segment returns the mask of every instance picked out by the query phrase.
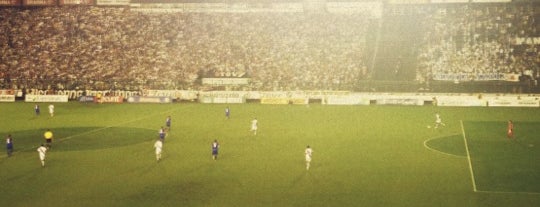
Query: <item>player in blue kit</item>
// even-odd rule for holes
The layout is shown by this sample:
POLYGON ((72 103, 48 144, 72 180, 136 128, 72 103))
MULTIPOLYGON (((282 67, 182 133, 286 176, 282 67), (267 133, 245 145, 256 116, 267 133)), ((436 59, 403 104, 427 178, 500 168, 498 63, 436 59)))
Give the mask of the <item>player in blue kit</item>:
POLYGON ((166 124, 167 130, 169 130, 170 132, 171 126, 171 116, 167 116, 166 120, 166 124))
POLYGON ((13 151, 13 143, 12 139, 11 134, 8 134, 6 138, 6 142, 7 156, 10 157, 12 155, 13 151))
POLYGON ((39 105, 36 104, 34 107, 34 109, 36 116, 39 116, 40 114, 40 109, 39 105))
POLYGON ((227 107, 225 109, 225 115, 227 119, 230 119, 230 109, 231 108, 227 107))
POLYGON ((166 138, 166 133, 164 127, 161 127, 158 133, 159 133, 159 137, 162 142, 164 142, 165 136, 166 138))
POLYGON ((213 160, 217 160, 219 147, 219 144, 217 140, 214 140, 213 144, 212 142, 212 156, 213 160))

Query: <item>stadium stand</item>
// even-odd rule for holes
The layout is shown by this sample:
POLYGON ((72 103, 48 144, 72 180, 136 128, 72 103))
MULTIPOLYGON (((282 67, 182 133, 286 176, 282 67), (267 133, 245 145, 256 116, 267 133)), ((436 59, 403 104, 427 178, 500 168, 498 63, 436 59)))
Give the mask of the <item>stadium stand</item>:
POLYGON ((145 13, 122 7, 75 6, 55 7, 0 7, 0 73, 1 87, 11 89, 31 88, 43 90, 68 89, 107 89, 140 90, 144 88, 159 89, 206 89, 200 80, 206 77, 251 78, 250 84, 228 88, 228 90, 321 90, 378 91, 404 89, 414 91, 421 89, 430 90, 451 91, 452 88, 436 87, 438 83, 459 83, 466 87, 465 91, 493 89, 492 84, 503 85, 499 90, 510 92, 536 92, 539 88, 537 83, 540 78, 539 32, 540 5, 533 3, 488 3, 478 4, 467 3, 463 4, 420 4, 416 5, 384 4, 383 16, 377 17, 364 13, 330 13, 253 12, 243 13, 203 12, 182 13, 160 12, 145 13), (488 85, 482 89, 469 88, 471 83, 488 85), (395 80, 413 87, 393 86, 395 80))

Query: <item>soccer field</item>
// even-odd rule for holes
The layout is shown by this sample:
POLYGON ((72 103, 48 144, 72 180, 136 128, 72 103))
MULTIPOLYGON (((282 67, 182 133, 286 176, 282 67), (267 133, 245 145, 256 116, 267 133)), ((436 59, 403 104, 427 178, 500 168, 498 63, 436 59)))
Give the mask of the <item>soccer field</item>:
MULTIPOLYGON (((431 206, 490 206, 540 206, 540 110, 533 108, 444 107, 285 105, 236 104, 231 105, 209 104, 91 104, 71 102, 55 104, 55 117, 50 117, 45 109, 36 117, 31 103, 0 103, 0 133, 4 137, 12 133, 15 149, 13 156, 7 157, 5 151, 0 156, 0 206, 431 206), (156 163, 153 144, 158 137, 158 131, 169 114, 172 118, 172 127, 165 140, 162 161, 156 163), (41 167, 36 149, 44 141, 43 134, 47 128, 54 132, 53 146, 47 153, 46 167, 41 167), (515 122, 516 140, 506 139, 506 122, 509 118, 515 122), (305 169, 304 150, 307 144, 313 148, 313 159, 309 171, 305 169), (211 143, 216 138, 221 145, 218 161, 211 160, 211 143), (445 126, 437 129, 433 127, 436 112, 441 114, 445 126), (259 128, 256 136, 249 132, 252 118, 258 118, 259 128), (224 111, 228 105, 231 110, 231 119, 226 119, 224 111)), ((46 109, 44 102, 40 108, 46 109)))

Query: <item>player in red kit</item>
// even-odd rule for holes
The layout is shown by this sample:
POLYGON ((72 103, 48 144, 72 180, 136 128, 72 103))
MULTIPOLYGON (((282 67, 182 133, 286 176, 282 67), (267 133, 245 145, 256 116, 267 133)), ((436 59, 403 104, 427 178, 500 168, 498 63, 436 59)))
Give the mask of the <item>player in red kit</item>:
POLYGON ((514 138, 514 126, 512 121, 510 120, 508 121, 507 132, 507 137, 510 139, 514 138))

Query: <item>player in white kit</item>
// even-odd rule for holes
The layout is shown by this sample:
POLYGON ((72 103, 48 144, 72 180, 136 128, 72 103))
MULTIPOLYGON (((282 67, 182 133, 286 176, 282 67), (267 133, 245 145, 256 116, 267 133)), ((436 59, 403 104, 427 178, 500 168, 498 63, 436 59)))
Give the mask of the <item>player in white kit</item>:
POLYGON ((39 152, 39 157, 41 162, 42 168, 45 164, 45 158, 47 150, 47 149, 44 144, 41 144, 41 146, 37 148, 38 154, 39 152))
POLYGON ((306 170, 309 170, 310 166, 310 163, 312 159, 312 154, 313 150, 311 149, 309 145, 308 145, 305 150, 305 154, 306 166, 306 170))
POLYGON ((258 122, 256 118, 254 118, 251 122, 251 130, 249 131, 252 131, 254 135, 257 135, 258 126, 258 122))
POLYGON ((54 115, 54 108, 55 108, 53 104, 50 104, 48 107, 50 116, 53 117, 54 115))
POLYGON ((440 113, 436 113, 435 127, 433 128, 438 128, 440 126, 445 126, 445 125, 442 121, 442 119, 440 115, 438 114, 440 113))
POLYGON ((162 142, 159 138, 154 144, 155 152, 156 156, 156 160, 159 161, 161 160, 162 154, 163 143, 162 142))

